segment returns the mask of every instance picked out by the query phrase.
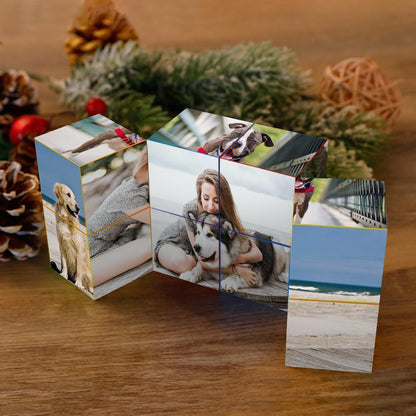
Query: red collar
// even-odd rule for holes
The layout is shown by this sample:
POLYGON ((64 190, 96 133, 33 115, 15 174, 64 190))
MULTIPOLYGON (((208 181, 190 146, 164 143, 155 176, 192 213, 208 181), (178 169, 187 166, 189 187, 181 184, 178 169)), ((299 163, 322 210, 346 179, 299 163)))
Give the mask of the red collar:
POLYGON ((303 188, 295 189, 295 193, 305 193, 312 192, 314 190, 314 186, 313 184, 310 186, 305 188, 305 187, 303 188))
POLYGON ((118 128, 114 130, 117 135, 127 144, 130 145, 134 144, 124 133, 121 129, 122 128, 118 128))
POLYGON ((203 147, 199 147, 197 150, 199 153, 208 154, 203 147))

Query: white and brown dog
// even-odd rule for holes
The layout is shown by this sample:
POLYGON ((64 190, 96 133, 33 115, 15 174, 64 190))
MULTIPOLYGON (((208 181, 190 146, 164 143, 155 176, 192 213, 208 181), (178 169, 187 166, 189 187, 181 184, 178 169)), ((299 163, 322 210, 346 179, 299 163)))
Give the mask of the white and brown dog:
MULTIPOLYGON (((218 279, 219 273, 215 270, 219 269, 220 261, 223 269, 231 266, 238 255, 249 252, 253 241, 261 251, 263 259, 260 263, 249 264, 256 275, 257 281, 256 285, 250 287, 262 287, 265 283, 274 279, 287 283, 288 277, 289 256, 285 249, 281 246, 271 242, 269 237, 257 232, 253 233, 256 239, 242 240, 230 221, 223 219, 219 222, 218 215, 201 212, 196 219, 191 211, 187 214, 191 221, 195 237, 193 248, 199 259, 195 267, 190 271, 182 273, 179 278, 196 283, 202 280, 218 279), (216 271, 203 268, 201 263, 205 264, 216 271), (219 242, 219 228, 221 233, 221 237, 219 242)), ((222 290, 233 292, 249 287, 244 279, 236 274, 222 274, 221 281, 222 290)))
POLYGON ((247 126, 243 123, 232 123, 228 125, 232 130, 226 135, 207 141, 198 151, 216 156, 220 156, 225 152, 222 158, 238 162, 242 162, 243 158, 254 152, 254 151, 262 142, 267 147, 273 147, 274 144, 271 138, 268 134, 259 132, 247 126))
POLYGON ((295 190, 293 212, 293 222, 296 224, 301 224, 303 218, 309 206, 309 202, 313 195, 314 189, 313 178, 306 178, 298 176, 295 181, 295 190))
POLYGON ((57 200, 55 205, 56 219, 56 229, 61 257, 61 269, 59 270, 56 264, 52 261, 51 266, 66 278, 79 287, 92 292, 92 283, 89 265, 88 251, 85 239, 80 230, 80 225, 78 217, 80 208, 76 201, 73 191, 66 184, 56 183, 54 189, 57 200))

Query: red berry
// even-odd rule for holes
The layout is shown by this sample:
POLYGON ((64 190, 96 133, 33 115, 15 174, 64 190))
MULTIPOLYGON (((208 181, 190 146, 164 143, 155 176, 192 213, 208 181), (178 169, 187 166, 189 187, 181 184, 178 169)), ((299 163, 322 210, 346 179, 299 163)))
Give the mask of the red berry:
POLYGON ((91 116, 98 114, 102 114, 103 115, 106 113, 107 107, 105 102, 100 98, 91 98, 87 103, 85 108, 88 115, 91 116))
POLYGON ((40 116, 34 115, 22 115, 15 120, 12 124, 9 133, 9 138, 11 143, 16 146, 20 143, 22 139, 26 134, 33 133, 37 135, 40 135, 48 131, 50 127, 49 121, 40 116))

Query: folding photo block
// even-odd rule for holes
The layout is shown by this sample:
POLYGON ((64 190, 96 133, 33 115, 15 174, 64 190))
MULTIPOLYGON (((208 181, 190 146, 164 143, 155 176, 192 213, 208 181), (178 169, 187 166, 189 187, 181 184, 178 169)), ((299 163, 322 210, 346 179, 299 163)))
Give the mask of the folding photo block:
POLYGON ((148 161, 146 143, 143 139, 108 119, 100 115, 88 118, 36 138, 36 147, 51 263, 52 267, 95 299, 151 271, 151 243, 148 177, 148 161))
POLYGON ((301 223, 293 226, 290 272, 286 351, 286 366, 305 367, 346 371, 371 372, 374 351, 387 232, 384 183, 377 181, 333 179, 315 179, 313 194, 301 223))

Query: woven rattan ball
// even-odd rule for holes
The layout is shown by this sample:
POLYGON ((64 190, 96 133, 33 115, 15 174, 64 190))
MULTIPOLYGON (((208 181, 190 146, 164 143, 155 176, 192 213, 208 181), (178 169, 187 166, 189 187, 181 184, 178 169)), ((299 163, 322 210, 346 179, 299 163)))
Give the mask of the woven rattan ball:
POLYGON ((350 58, 342 61, 333 66, 328 66, 325 70, 321 83, 321 95, 322 99, 330 103, 343 106, 356 106, 359 110, 372 111, 381 116, 391 126, 397 118, 400 113, 401 94, 395 82, 390 82, 384 73, 372 58, 365 57, 363 58, 350 58))

